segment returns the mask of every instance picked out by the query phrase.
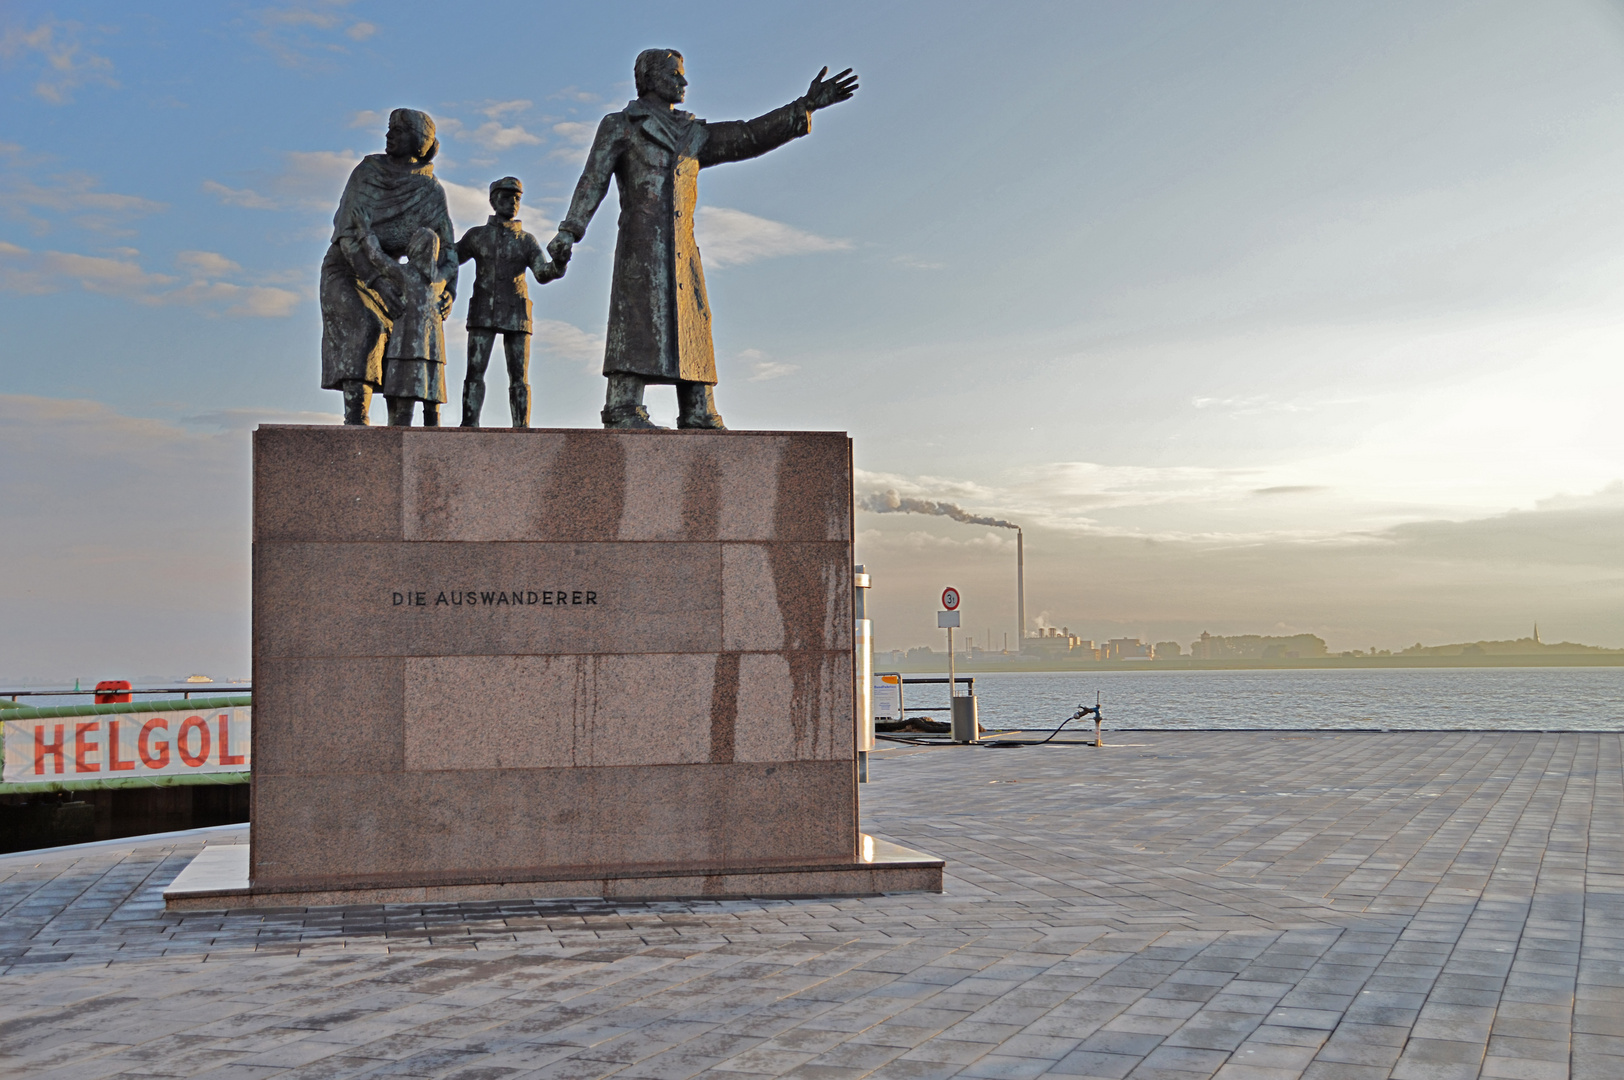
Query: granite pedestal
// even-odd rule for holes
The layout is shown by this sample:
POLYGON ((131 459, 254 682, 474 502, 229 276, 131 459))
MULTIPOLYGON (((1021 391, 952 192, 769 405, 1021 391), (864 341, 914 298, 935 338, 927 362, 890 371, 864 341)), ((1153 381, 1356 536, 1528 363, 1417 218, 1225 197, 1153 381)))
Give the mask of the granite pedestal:
POLYGON ((854 774, 851 444, 845 434, 261 427, 254 437, 253 637, 255 704, 250 880, 171 904, 241 906, 575 895, 659 897, 868 893, 941 887, 941 861, 859 835, 854 774))

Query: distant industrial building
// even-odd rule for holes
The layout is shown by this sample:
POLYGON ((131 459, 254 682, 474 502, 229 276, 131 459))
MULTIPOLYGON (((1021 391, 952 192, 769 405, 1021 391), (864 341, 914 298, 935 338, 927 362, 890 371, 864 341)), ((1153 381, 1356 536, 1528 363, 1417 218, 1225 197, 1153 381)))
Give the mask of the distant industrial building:
POLYGON ((1136 638, 1120 638, 1109 640, 1096 649, 1096 658, 1103 661, 1138 660, 1148 660, 1152 658, 1152 650, 1148 644, 1136 638))
POLYGON ((1049 658, 1091 658, 1095 650, 1095 642, 1069 634, 1069 628, 1048 627, 1039 631, 1037 635, 1026 638, 1021 644, 1022 655, 1049 658))
POLYGON ((1271 636, 1249 635, 1215 636, 1203 631, 1199 640, 1191 643, 1191 657, 1197 660, 1248 659, 1291 659, 1328 656, 1326 642, 1315 635, 1271 636))
MULTIPOLYGON (((1187 654, 1179 643, 1171 640, 1152 643, 1137 638, 1121 637, 1098 642, 1071 634, 1068 627, 1047 627, 1023 639, 1019 652, 981 649, 968 636, 955 644, 960 661, 1009 662, 1024 660, 1087 662, 1157 661, 1190 660, 1285 660, 1329 657, 1325 641, 1312 633, 1286 636, 1245 635, 1219 636, 1204 632, 1198 640, 1191 643, 1187 654)), ((875 651, 875 665, 915 666, 946 662, 946 653, 925 646, 907 650, 875 651)))

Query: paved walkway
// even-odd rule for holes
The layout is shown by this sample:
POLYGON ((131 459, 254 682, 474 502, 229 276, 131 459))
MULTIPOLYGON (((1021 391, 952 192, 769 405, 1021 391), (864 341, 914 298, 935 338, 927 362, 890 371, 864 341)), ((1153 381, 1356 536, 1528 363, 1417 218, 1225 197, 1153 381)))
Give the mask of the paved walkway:
POLYGON ((158 893, 203 842, 194 835, 0 859, 0 1076, 92 1080, 104 1077, 441 1077, 468 1080, 794 1076, 827 1078, 1060 1076, 1145 1079, 1624 1078, 1624 789, 1620 735, 1466 734, 1124 733, 1108 748, 887 750, 864 791, 865 829, 949 859, 947 893, 848 900, 648 904, 517 902, 204 915, 166 915, 158 893))

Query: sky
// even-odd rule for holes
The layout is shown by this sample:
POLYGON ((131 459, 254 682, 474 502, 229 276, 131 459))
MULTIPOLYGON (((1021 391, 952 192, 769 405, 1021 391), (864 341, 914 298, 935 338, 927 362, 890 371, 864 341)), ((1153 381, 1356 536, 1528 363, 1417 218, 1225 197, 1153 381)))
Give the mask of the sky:
MULTIPOLYGON (((562 215, 598 118, 632 98, 631 61, 645 47, 685 53, 690 109, 706 119, 749 118, 798 97, 821 66, 858 70, 857 98, 815 115, 810 138, 701 176, 698 233, 714 312, 721 412, 736 430, 844 429, 854 440, 859 497, 889 490, 1011 520, 1025 528, 1028 628, 1187 642, 1201 633, 1319 633, 1335 650, 1527 636, 1624 647, 1624 198, 1624 4, 1576 0, 1334 4, 1277 2, 739 3, 184 3, 9 3, 0 8, 0 525, 0 681, 248 672, 248 437, 256 423, 336 423, 339 395, 319 389, 318 269, 345 176, 363 154, 381 151, 387 111, 405 105, 434 115, 443 147, 435 163, 459 231, 485 220, 487 183, 509 173, 525 181, 524 226, 545 241, 562 215)), ((963 593, 964 633, 996 647, 1016 631, 1013 533, 928 516, 863 513, 856 520, 879 648, 943 643, 932 616, 944 585, 963 593)), ((535 285, 534 424, 596 426, 614 229, 612 194, 559 282, 535 285)), ((447 324, 450 385, 461 380, 466 294, 447 324)), ((486 422, 502 423, 505 377, 493 363, 486 422)), ((674 419, 671 390, 650 389, 655 420, 674 419)))

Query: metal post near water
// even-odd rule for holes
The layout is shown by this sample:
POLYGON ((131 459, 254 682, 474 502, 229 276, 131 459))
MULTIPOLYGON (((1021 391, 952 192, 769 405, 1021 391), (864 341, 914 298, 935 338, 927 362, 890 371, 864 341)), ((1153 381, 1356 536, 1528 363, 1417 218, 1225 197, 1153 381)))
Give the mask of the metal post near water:
POLYGON ((854 630, 856 699, 854 711, 855 715, 858 781, 865 784, 869 779, 869 756, 874 747, 872 649, 872 624, 866 613, 866 594, 872 583, 863 564, 856 564, 853 577, 855 626, 854 630))
POLYGON ((950 707, 953 699, 957 695, 956 682, 956 672, 954 656, 953 630, 960 625, 960 614, 955 610, 938 611, 938 627, 947 630, 950 707))
POLYGON ((954 742, 974 743, 979 741, 979 729, 976 702, 973 694, 966 699, 961 699, 957 692, 955 660, 953 642, 953 629, 960 625, 960 614, 957 609, 960 601, 960 595, 956 589, 950 587, 942 593, 943 611, 938 612, 938 627, 947 629, 948 635, 950 736, 954 742))

